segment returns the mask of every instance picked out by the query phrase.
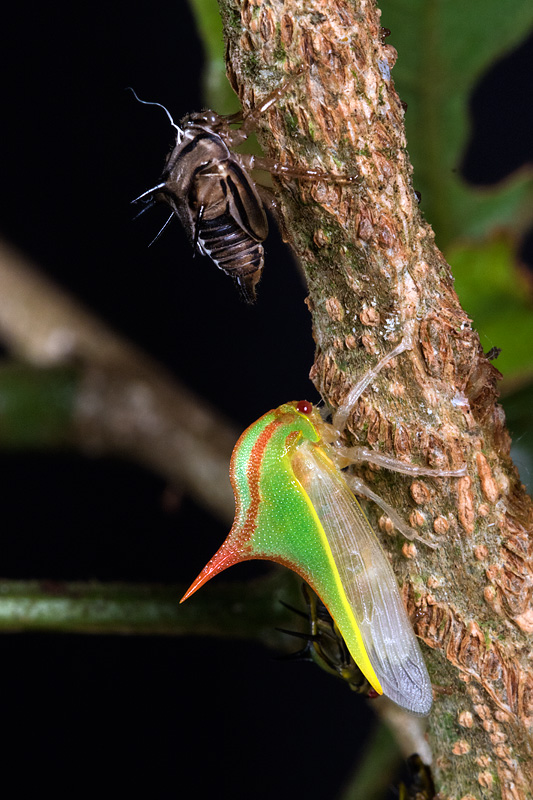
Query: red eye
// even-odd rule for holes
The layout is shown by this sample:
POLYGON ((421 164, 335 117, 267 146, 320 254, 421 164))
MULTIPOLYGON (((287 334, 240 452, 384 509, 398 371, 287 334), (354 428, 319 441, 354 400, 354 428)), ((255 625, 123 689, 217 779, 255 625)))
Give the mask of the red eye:
POLYGON ((313 407, 311 403, 307 401, 303 400, 298 402, 296 407, 298 412, 308 415, 311 414, 313 407))

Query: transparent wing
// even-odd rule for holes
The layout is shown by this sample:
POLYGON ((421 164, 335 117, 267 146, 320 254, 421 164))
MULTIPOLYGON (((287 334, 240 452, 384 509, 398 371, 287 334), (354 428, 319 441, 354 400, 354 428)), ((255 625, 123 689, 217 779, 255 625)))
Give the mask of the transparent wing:
POLYGON ((339 470, 324 453, 323 449, 304 441, 297 449, 295 473, 306 492, 322 524, 343 587, 358 624, 368 656, 386 695, 398 704, 414 713, 424 715, 429 712, 432 702, 431 684, 423 658, 400 595, 396 580, 388 560, 362 510, 339 470))

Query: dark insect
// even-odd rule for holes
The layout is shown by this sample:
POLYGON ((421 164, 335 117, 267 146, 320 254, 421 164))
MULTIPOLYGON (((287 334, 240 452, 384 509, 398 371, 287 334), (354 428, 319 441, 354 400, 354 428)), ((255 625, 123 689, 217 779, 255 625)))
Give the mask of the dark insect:
POLYGON ((497 359, 501 353, 501 348, 495 346, 490 349, 485 355, 486 359, 491 361, 497 359))
POLYGON ((275 210, 275 201, 270 191, 256 182, 250 174, 253 169, 265 170, 276 176, 295 177, 307 180, 325 180, 347 183, 357 180, 355 176, 339 176, 312 170, 293 168, 265 158, 235 153, 234 148, 244 142, 257 126, 261 116, 286 93, 289 86, 303 71, 299 71, 246 115, 241 112, 226 117, 209 110, 190 114, 184 117, 179 126, 173 122, 169 112, 165 110, 177 132, 176 143, 168 157, 160 183, 142 194, 134 202, 145 200, 143 212, 158 202, 166 202, 172 211, 160 234, 174 215, 179 218, 189 236, 194 250, 208 257, 236 282, 245 301, 252 303, 256 299, 255 288, 260 278, 264 262, 263 244, 269 229, 264 205, 275 210), (243 123, 236 129, 229 127, 237 123, 243 123))
POLYGON ((434 800, 435 796, 435 788, 431 773, 430 767, 423 763, 419 755, 415 754, 407 758, 407 764, 410 775, 409 785, 401 783, 399 787, 399 800, 434 800))
POLYGON ((377 695, 356 664, 351 655, 340 632, 327 609, 318 596, 304 583, 302 589, 308 609, 307 614, 289 606, 296 613, 307 618, 309 622, 309 634, 286 630, 282 631, 307 641, 303 649, 293 654, 290 658, 296 660, 311 660, 327 672, 336 676, 347 682, 351 690, 372 697, 377 695))

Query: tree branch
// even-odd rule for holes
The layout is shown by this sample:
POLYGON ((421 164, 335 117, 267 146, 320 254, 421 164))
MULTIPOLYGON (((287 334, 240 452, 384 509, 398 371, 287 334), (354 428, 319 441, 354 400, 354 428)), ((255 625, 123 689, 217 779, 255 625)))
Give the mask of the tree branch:
POLYGON ((460 479, 414 480, 367 468, 363 476, 415 527, 440 535, 443 545, 436 551, 402 542, 385 518, 369 507, 369 517, 386 535, 381 537, 393 560, 416 631, 423 642, 438 700, 429 724, 438 782, 443 797, 479 796, 480 786, 484 798, 526 798, 533 783, 530 737, 533 718, 533 671, 529 657, 530 635, 533 630, 531 544, 532 507, 512 463, 503 412, 496 402, 498 373, 487 360, 454 291, 452 274, 416 204, 406 146, 401 103, 390 76, 397 52, 380 38, 379 12, 370 0, 291 0, 290 4, 269 0, 220 0, 227 44, 229 76, 246 110, 303 66, 306 70, 281 102, 266 113, 260 140, 271 158, 303 167, 361 176, 357 187, 332 183, 284 182, 279 197, 292 247, 306 274, 317 350, 311 376, 330 408, 336 408, 365 369, 401 340, 407 325, 415 329, 415 348, 377 379, 375 391, 367 391, 348 420, 348 438, 401 458, 454 468, 468 463, 469 475, 460 479))
POLYGON ((285 572, 275 569, 265 577, 247 581, 245 590, 240 582, 213 585, 205 594, 203 603, 179 605, 179 600, 186 589, 185 585, 170 586, 122 583, 39 581, 0 581, 0 633, 53 632, 87 634, 127 634, 207 636, 253 640, 280 651, 293 651, 295 642, 276 628, 298 629, 299 619, 280 600, 290 603, 300 601, 299 580, 289 581, 285 572), (240 602, 246 592, 246 605, 240 602))
MULTIPOLYGON (((4 391, 16 392, 16 383, 24 382, 25 403, 41 410, 38 425, 41 435, 53 425, 58 438, 55 443, 74 445, 87 453, 121 455, 151 468, 177 485, 182 485, 207 508, 230 525, 233 518, 234 500, 228 474, 228 466, 232 450, 239 433, 218 413, 180 384, 147 356, 111 330, 38 272, 17 252, 0 241, 0 336, 13 353, 38 366, 74 365, 71 370, 49 375, 47 381, 33 381, 28 374, 10 370, 2 376, 4 391), (67 398, 56 412, 39 401, 50 385, 58 398, 58 390, 67 398), (31 393, 38 395, 32 404, 31 393)), ((4 401, 1 409, 5 416, 10 406, 4 401)), ((15 411, 20 415, 20 403, 15 411)))

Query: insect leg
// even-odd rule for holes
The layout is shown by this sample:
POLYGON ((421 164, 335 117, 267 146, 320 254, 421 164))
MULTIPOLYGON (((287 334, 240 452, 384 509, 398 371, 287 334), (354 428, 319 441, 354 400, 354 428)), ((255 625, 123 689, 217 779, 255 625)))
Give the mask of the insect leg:
MULTIPOLYGON (((351 463, 363 461, 408 475, 436 477, 460 477, 466 474, 466 465, 457 470, 446 470, 409 464, 384 454, 378 453, 364 447, 345 447, 336 442, 335 451, 341 467, 351 463)), ((334 415, 331 427, 339 434, 345 427, 349 413, 360 396, 381 370, 394 358, 403 352, 412 349, 412 330, 409 330, 403 340, 388 354, 384 357, 356 383, 334 415)), ((391 506, 355 476, 344 474, 345 479, 355 493, 367 497, 377 504, 389 517, 397 529, 408 539, 416 539, 435 549, 437 545, 419 534, 405 522, 391 506)))
POLYGON ((343 473, 344 478, 354 493, 366 497, 376 503, 387 515, 391 520, 393 524, 407 539, 412 540, 416 539, 433 549, 437 548, 438 544, 421 536, 417 531, 408 525, 392 507, 357 477, 343 473))
MULTIPOLYGON (((261 103, 253 108, 249 113, 244 116, 242 125, 240 129, 236 131, 232 131, 231 142, 233 147, 243 142, 258 125, 260 117, 267 111, 269 107, 278 102, 287 92, 290 86, 296 79, 302 75, 305 69, 301 68, 291 75, 287 81, 281 86, 268 95, 261 103)), ((230 119, 229 121, 235 121, 230 119)))
POLYGON ((147 247, 150 247, 160 238, 162 234, 173 218, 175 213, 171 213, 169 217, 156 235, 150 242, 147 247))
POLYGON ((343 184, 348 184, 353 183, 359 180, 359 175, 340 175, 317 170, 300 168, 289 165, 285 165, 268 158, 249 155, 245 155, 248 170, 257 169, 266 171, 273 175, 291 178, 297 178, 301 180, 333 182, 343 184))
POLYGON ((362 446, 350 447, 344 447, 339 445, 334 449, 338 455, 350 462, 354 463, 363 461, 407 475, 437 477, 461 477, 467 473, 467 469, 466 465, 456 470, 448 470, 436 468, 420 466, 413 464, 409 464, 387 455, 377 452, 371 450, 362 446))
POLYGON ((195 222, 194 228, 193 247, 193 257, 195 256, 198 248, 198 241, 201 222, 204 214, 205 209, 205 205, 203 203, 199 209, 195 222))
POLYGON ((227 125, 235 124, 239 124, 243 122, 244 118, 244 113, 242 109, 230 115, 225 115, 223 118, 227 125))
POLYGON ((133 220, 136 220, 141 216, 147 211, 151 209, 156 205, 156 201, 152 200, 144 205, 144 206, 133 218, 133 220))
POLYGON ((363 392, 373 381, 379 372, 393 359, 398 355, 408 350, 412 349, 412 333, 410 330, 399 344, 388 354, 381 359, 375 366, 362 376, 349 392, 346 397, 333 416, 332 423, 333 427, 340 433, 345 429, 348 416, 351 410, 363 392))
POLYGON ((273 175, 291 178, 296 178, 301 180, 333 182, 343 184, 348 184, 353 183, 359 180, 359 175, 341 175, 309 169, 299 168, 294 166, 282 164, 271 159, 250 154, 239 154, 239 159, 244 168, 249 171, 254 169, 266 171, 273 175))
POLYGON ((132 199, 131 204, 134 204, 141 200, 145 197, 149 195, 153 195, 157 190, 165 188, 166 184, 167 183, 163 182, 159 184, 144 192, 133 200, 132 199))
POLYGON ((286 608, 291 611, 295 614, 299 616, 308 620, 308 614, 293 606, 287 603, 282 600, 280 600, 281 605, 282 605, 286 608))

